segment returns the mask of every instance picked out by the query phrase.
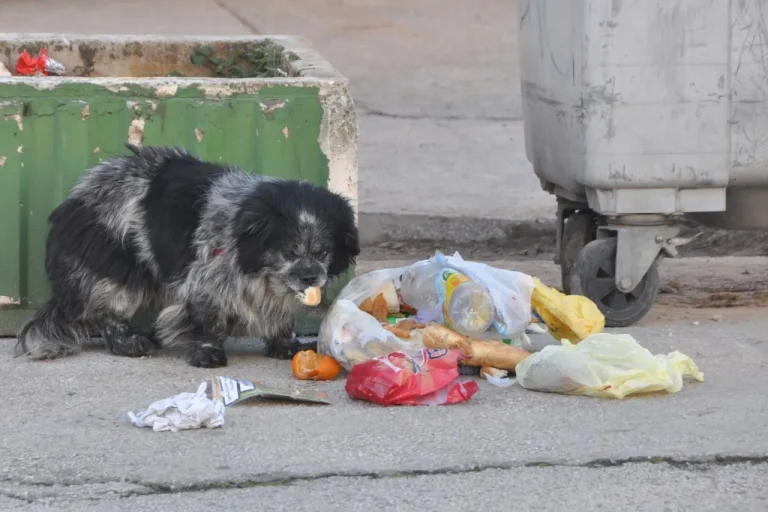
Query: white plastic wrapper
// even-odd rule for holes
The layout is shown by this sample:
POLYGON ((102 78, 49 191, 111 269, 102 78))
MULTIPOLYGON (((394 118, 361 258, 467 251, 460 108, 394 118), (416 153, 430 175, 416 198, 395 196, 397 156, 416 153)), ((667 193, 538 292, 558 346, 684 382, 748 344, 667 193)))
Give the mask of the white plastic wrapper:
MULTIPOLYGON (((375 295, 385 283, 392 280, 399 291, 401 277, 411 266, 380 270, 354 277, 341 292, 321 324, 318 339, 318 352, 334 357, 348 372, 355 365, 379 356, 412 348, 423 348, 419 336, 415 334, 409 341, 404 341, 385 329, 374 317, 357 308, 364 300, 375 295)), ((437 253, 433 259, 448 267, 463 273, 487 288, 493 298, 496 315, 494 326, 504 338, 515 338, 521 336, 531 321, 531 297, 534 286, 532 277, 523 273, 493 268, 485 264, 463 260, 458 253, 448 257, 437 253)), ((417 261, 413 266, 423 264, 417 261)))
POLYGON ((128 412, 128 416, 133 424, 139 427, 150 427, 156 432, 168 431, 175 432, 182 430, 205 428, 217 428, 223 426, 225 419, 225 407, 222 401, 212 399, 206 394, 207 383, 203 382, 199 387, 196 393, 185 392, 172 397, 154 402, 144 411, 139 413, 128 412))

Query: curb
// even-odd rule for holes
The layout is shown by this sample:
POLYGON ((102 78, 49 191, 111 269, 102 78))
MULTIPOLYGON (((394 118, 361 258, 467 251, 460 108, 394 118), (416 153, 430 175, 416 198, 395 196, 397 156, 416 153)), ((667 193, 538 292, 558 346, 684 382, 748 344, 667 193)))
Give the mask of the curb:
POLYGON ((465 245, 483 243, 491 243, 503 246, 515 245, 521 239, 552 239, 546 243, 554 247, 555 221, 550 219, 536 219, 516 221, 512 220, 418 215, 403 215, 380 213, 360 213, 359 220, 361 235, 361 243, 366 246, 372 246, 395 242, 441 242, 448 241, 453 244, 465 245))
MULTIPOLYGON (((436 216, 359 213, 359 221, 362 247, 369 249, 399 250, 405 247, 413 248, 444 247, 448 250, 457 250, 464 248, 490 253, 501 252, 526 256, 532 256, 555 252, 556 223, 554 219, 510 220, 436 216)), ((688 245, 681 248, 681 256, 721 257, 726 256, 768 256, 768 232, 754 231, 721 230, 704 227, 689 221, 682 227, 681 236, 692 236, 699 232, 703 233, 688 245)))

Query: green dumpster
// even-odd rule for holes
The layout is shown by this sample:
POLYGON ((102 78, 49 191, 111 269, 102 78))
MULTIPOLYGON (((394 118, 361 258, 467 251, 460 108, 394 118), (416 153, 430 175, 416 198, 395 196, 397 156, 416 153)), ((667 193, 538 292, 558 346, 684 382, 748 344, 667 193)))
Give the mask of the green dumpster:
MULTIPOLYGON (((12 72, 23 50, 34 56, 43 48, 67 69, 66 76, 0 77, 0 336, 11 336, 47 298, 49 292, 44 266, 49 213, 66 197, 79 175, 87 168, 111 156, 128 153, 124 143, 182 146, 203 159, 236 165, 251 173, 310 180, 350 197, 357 212, 357 120, 347 80, 302 39, 290 37, 240 37, 236 38, 12 35, 0 33, 0 61, 12 72)), ((297 334, 316 334, 322 314, 351 274, 329 285, 321 308, 301 311, 297 318, 297 334)))

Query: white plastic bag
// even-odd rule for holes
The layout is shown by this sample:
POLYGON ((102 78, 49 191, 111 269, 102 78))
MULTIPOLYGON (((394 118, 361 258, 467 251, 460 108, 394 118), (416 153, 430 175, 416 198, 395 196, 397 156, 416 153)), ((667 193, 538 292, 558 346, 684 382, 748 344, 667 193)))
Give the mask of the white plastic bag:
MULTIPOLYGON (((425 260, 406 267, 379 270, 355 277, 342 290, 321 324, 318 339, 318 351, 334 358, 348 371, 355 365, 381 355, 413 348, 423 348, 419 335, 414 335, 407 343, 382 327, 374 317, 358 309, 361 303, 378 292, 385 283, 392 280, 399 291, 401 275, 414 266, 424 264, 425 260)), ((491 294, 497 312, 495 325, 504 337, 514 338, 523 334, 531 319, 530 299, 533 292, 534 280, 526 274, 507 270, 496 269, 487 265, 463 260, 459 254, 449 257, 436 253, 433 259, 448 267, 460 271, 487 288, 491 294)))
POLYGON ((589 336, 575 345, 564 339, 561 345, 548 346, 523 360, 515 368, 517 381, 523 388, 538 391, 621 399, 632 394, 660 391, 675 393, 682 389, 684 375, 703 382, 703 375, 691 359, 678 351, 665 355, 655 355, 637 343, 633 337, 627 334, 602 333, 589 336))

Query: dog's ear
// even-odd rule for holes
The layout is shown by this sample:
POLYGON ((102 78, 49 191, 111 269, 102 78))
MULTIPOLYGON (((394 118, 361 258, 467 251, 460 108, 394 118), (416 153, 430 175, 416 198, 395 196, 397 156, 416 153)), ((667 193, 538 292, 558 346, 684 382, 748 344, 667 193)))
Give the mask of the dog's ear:
POLYGON ((349 267, 355 263, 357 257, 360 253, 358 229, 353 223, 342 229, 336 239, 333 254, 332 260, 329 267, 329 275, 335 277, 345 272, 349 267))
POLYGON ((276 217, 273 211, 263 200, 257 199, 249 202, 243 206, 236 217, 233 232, 238 251, 238 262, 243 273, 257 273, 264 265, 264 256, 269 245, 269 241, 276 229, 276 217))
POLYGON ((360 254, 359 237, 357 228, 353 226, 352 228, 345 233, 345 244, 347 251, 350 256, 355 257, 360 254))

